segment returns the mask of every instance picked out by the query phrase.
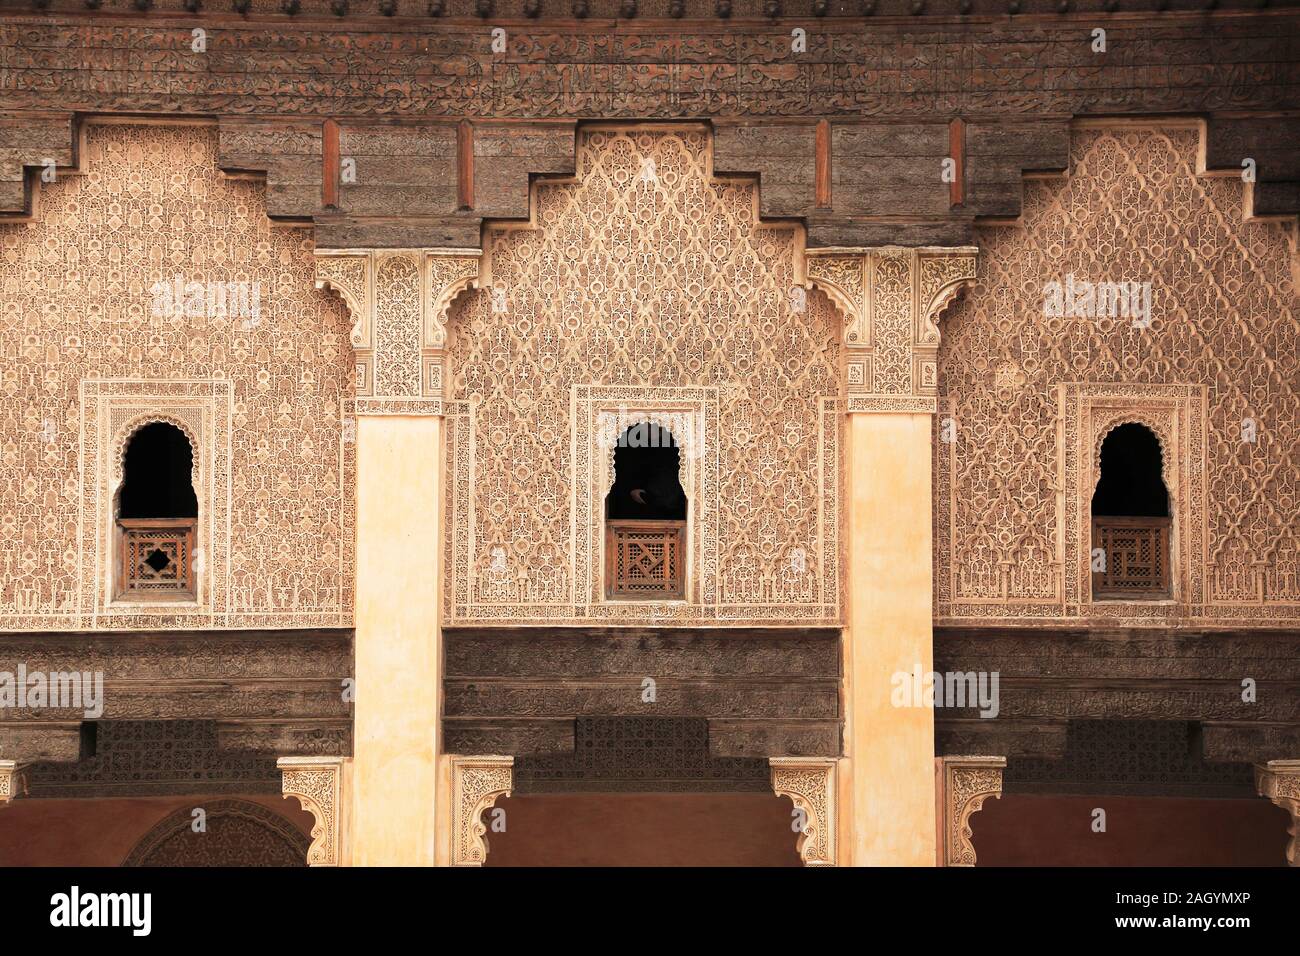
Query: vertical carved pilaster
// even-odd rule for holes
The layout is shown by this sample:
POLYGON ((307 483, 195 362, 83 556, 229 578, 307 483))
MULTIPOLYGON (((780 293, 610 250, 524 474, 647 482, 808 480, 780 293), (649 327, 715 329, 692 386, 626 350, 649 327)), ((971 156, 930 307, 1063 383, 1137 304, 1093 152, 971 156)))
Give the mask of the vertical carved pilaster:
POLYGON ((1288 828, 1289 840, 1284 854, 1289 866, 1300 867, 1300 759, 1272 760, 1255 766, 1255 780, 1257 792, 1290 814, 1290 822, 1288 828))
POLYGON ((976 247, 928 248, 881 247, 870 249, 808 250, 806 267, 808 284, 824 290, 844 313, 845 375, 850 412, 935 412, 937 390, 937 352, 940 341, 938 318, 964 287, 975 279, 976 247))
POLYGON ((27 764, 11 760, 0 760, 0 808, 8 806, 14 799, 27 793, 27 764))
POLYGON ((318 250, 316 254, 316 288, 332 290, 339 295, 347 306, 353 323, 349 337, 354 353, 355 375, 354 385, 358 396, 372 395, 373 356, 372 311, 372 263, 370 254, 364 251, 348 251, 328 252, 318 250))
POLYGON ((797 809, 804 814, 803 826, 797 845, 797 851, 806 866, 837 866, 836 801, 836 760, 831 758, 775 757, 769 759, 773 788, 777 796, 789 796, 797 809))
POLYGON ((471 249, 442 249, 422 250, 317 250, 317 288, 336 290, 348 306, 353 320, 350 340, 355 353, 357 414, 441 414, 446 380, 444 364, 447 339, 447 313, 455 296, 478 281, 481 252, 471 249))
POLYGON ((282 795, 286 798, 293 797, 316 819, 311 834, 313 840, 308 851, 309 866, 341 866, 344 861, 343 847, 346 836, 344 824, 344 770, 348 757, 282 757, 276 762, 282 773, 282 795))
POLYGON ((489 849, 485 837, 487 828, 481 819, 482 813, 502 795, 509 796, 512 790, 513 756, 452 756, 452 810, 451 865, 458 867, 478 867, 484 864, 489 849))
POLYGON ((942 866, 975 866, 976 855, 971 839, 970 817, 979 810, 990 796, 1001 799, 1002 791, 1002 772, 1006 765, 1006 758, 994 756, 942 756, 940 760, 940 805, 942 816, 942 866))
POLYGON ((431 250, 426 255, 427 291, 428 311, 422 350, 424 394, 442 399, 448 385, 445 361, 447 338, 448 314, 453 300, 463 291, 477 285, 480 275, 480 253, 475 250, 431 250))

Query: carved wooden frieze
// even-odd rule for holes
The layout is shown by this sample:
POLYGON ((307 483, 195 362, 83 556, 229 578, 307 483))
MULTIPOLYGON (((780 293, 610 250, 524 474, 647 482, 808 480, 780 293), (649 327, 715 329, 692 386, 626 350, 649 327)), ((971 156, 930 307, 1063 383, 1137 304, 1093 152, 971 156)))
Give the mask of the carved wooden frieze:
POLYGON ((797 851, 806 866, 837 866, 836 804, 837 800, 836 778, 837 760, 830 758, 788 757, 774 757, 770 759, 772 786, 777 796, 790 796, 799 815, 797 851))
POLYGON ((488 845, 485 836, 487 829, 481 818, 483 812, 493 805, 500 796, 510 796, 512 789, 513 756, 451 756, 452 782, 451 865, 457 867, 481 867, 487 859, 488 845))
POLYGON ((942 821, 942 866, 975 866, 976 856, 971 839, 970 817, 979 810, 990 796, 1000 798, 1002 794, 1002 774, 1007 762, 1005 757, 985 756, 944 756, 939 758, 940 790, 942 821))
POLYGON ((808 250, 806 265, 808 286, 823 289, 839 307, 844 317, 843 331, 845 382, 849 412, 936 411, 937 353, 940 341, 939 316, 975 276, 976 247, 936 248, 883 247, 858 250, 808 250))
POLYGON ((1300 867, 1300 759, 1272 760, 1254 767, 1257 792, 1290 814, 1288 832, 1290 838, 1285 853, 1286 860, 1289 866, 1300 867))
POLYGON ((443 408, 448 311, 457 294, 474 285, 480 272, 478 250, 370 250, 317 250, 316 286, 336 291, 349 307, 353 322, 350 339, 353 348, 357 415, 407 414, 442 414, 443 408))
MULTIPOLYGON (((760 19, 721 21, 712 6, 694 8, 706 21, 618 21, 612 6, 591 9, 591 19, 510 29, 505 50, 498 53, 469 5, 435 31, 368 26, 360 33, 352 17, 335 21, 317 0, 306 0, 301 25, 280 21, 290 41, 267 49, 265 25, 219 19, 226 70, 194 70, 190 51, 178 52, 176 33, 143 21, 87 13, 10 12, 0 34, 0 58, 10 75, 6 102, 12 109, 39 112, 61 105, 73 109, 237 115, 413 117, 503 116, 520 117, 840 116, 1043 115, 1198 112, 1281 108, 1294 63, 1294 17, 1225 11, 1208 18, 1198 12, 1107 22, 1109 43, 1124 54, 1120 65, 1108 69, 1091 58, 1061 56, 1080 41, 1076 24, 1033 18, 1021 25, 1003 17, 953 28, 911 17, 893 17, 865 28, 858 17, 816 19, 805 52, 792 47, 789 30, 760 19), (125 49, 134 53, 132 83, 111 86, 94 81, 118 67, 125 49), (47 51, 60 48, 75 34, 85 55, 53 69, 47 51)), ((206 22, 207 12, 183 15, 186 23, 206 22)))
POLYGON ((302 807, 313 815, 316 821, 311 833, 312 841, 307 856, 309 866, 340 866, 346 863, 344 845, 347 835, 344 823, 346 795, 344 791, 345 768, 351 758, 333 757, 282 757, 276 762, 282 772, 282 792, 285 798, 295 797, 302 807))

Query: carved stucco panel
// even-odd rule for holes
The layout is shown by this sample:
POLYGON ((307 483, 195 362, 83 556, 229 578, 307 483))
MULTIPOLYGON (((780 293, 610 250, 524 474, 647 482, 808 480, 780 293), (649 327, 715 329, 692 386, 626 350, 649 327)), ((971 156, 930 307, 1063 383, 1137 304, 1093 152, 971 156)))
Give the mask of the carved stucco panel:
POLYGON ((1102 611, 1087 600, 1082 512, 1090 500, 1091 420, 1078 404, 1107 406, 1113 395, 1135 419, 1177 431, 1169 458, 1179 466, 1173 484, 1181 591, 1176 607, 1127 609, 1109 601, 1104 614, 1131 623, 1161 624, 1170 620, 1286 626, 1300 621, 1300 463, 1300 319, 1295 300, 1294 254, 1287 233, 1276 224, 1244 221, 1242 182, 1197 174, 1199 131, 1191 125, 1153 124, 1148 127, 1078 127, 1073 131, 1069 175, 1063 179, 1027 181, 1021 225, 983 230, 976 292, 953 305, 943 325, 939 429, 948 421, 951 440, 935 440, 936 617, 941 621, 1017 624, 1087 620, 1102 611), (1150 323, 1120 314, 1049 315, 1045 305, 1047 283, 1150 282, 1150 323))
POLYGON ((934 412, 938 376, 937 351, 940 340, 939 316, 973 278, 977 251, 974 247, 879 248, 851 250, 809 250, 807 261, 808 285, 824 290, 843 313, 844 373, 849 413, 868 412, 934 412))
POLYGON ((501 796, 510 796, 512 790, 513 756, 452 756, 452 800, 451 865, 457 867, 481 867, 486 860, 488 851, 486 838, 487 826, 481 819, 483 813, 501 796))
POLYGON ((529 620, 651 622, 838 622, 838 516, 840 424, 825 408, 840 392, 839 315, 819 289, 805 295, 797 231, 757 221, 754 183, 711 179, 709 138, 705 129, 649 130, 591 128, 579 139, 579 173, 573 183, 537 183, 533 194, 533 222, 489 231, 478 286, 454 299, 449 326, 448 480, 446 508, 450 530, 446 616, 457 623, 529 620), (602 601, 592 575, 598 572, 605 473, 581 389, 602 396, 602 415, 620 404, 648 415, 698 409, 707 451, 689 478, 694 584, 690 601, 655 604, 602 601))
POLYGON ((346 309, 316 288, 316 265, 308 231, 272 224, 266 214, 266 183, 228 178, 218 167, 218 131, 202 124, 90 123, 83 126, 81 172, 42 185, 40 206, 31 224, 0 223, 0 339, 9 344, 0 375, 0 625, 9 629, 57 630, 98 628, 345 626, 351 622, 353 457, 341 428, 352 393, 346 309), (104 613, 102 585, 112 553, 102 535, 111 513, 109 450, 132 421, 162 414, 188 426, 200 443, 205 564, 202 605, 104 613), (216 301, 228 283, 241 283, 246 297, 216 301), (204 291, 202 314, 190 314, 193 284, 204 291), (173 309, 179 283, 185 309, 173 309))
POLYGON ((1274 760, 1255 767, 1255 781, 1257 792, 1291 815, 1288 830, 1289 839, 1285 852, 1285 858, 1289 866, 1300 867, 1300 759, 1274 760))
POLYGON ((92 627, 110 623, 115 626, 191 626, 225 620, 234 602, 249 604, 251 596, 231 592, 231 479, 233 398, 231 381, 217 379, 204 381, 87 379, 80 384, 81 429, 80 434, 83 481, 81 501, 81 609, 92 627), (183 431, 192 448, 192 479, 198 506, 195 564, 196 597, 190 602, 162 602, 114 600, 116 562, 116 502, 121 489, 126 448, 135 432, 150 422, 168 422, 183 431))
POLYGON ((801 815, 797 851, 806 866, 837 866, 836 802, 837 798, 836 778, 837 762, 834 758, 770 757, 772 786, 777 796, 789 796, 801 815))
POLYGON ((942 804, 942 863, 946 866, 975 866, 976 855, 971 839, 970 817, 980 809, 989 797, 1001 798, 1002 792, 1002 776, 1006 763, 1006 757, 976 756, 942 756, 940 760, 940 797, 942 804))
POLYGON ((303 808, 314 816, 315 822, 311 832, 312 842, 308 850, 307 861, 310 866, 339 866, 344 864, 344 841, 348 838, 344 826, 345 804, 344 781, 346 764, 350 758, 332 757, 283 757, 276 762, 282 773, 282 793, 285 798, 295 797, 303 808))

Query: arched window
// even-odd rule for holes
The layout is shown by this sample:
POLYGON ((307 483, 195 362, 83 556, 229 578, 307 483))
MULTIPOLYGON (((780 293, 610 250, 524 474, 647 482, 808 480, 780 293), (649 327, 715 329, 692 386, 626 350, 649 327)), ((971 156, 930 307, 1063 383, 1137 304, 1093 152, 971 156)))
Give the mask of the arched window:
POLYGON ((684 593, 684 539, 688 502, 679 477, 681 449, 669 429, 644 421, 631 426, 618 437, 614 457, 614 481, 606 499, 606 567, 607 593, 609 597, 650 599, 681 598, 684 593))
POLYGON ((153 421, 132 434, 125 449, 123 481, 117 500, 120 557, 118 587, 119 596, 133 598, 191 598, 195 595, 193 567, 198 506, 193 484, 193 453, 188 437, 173 424, 153 421))
POLYGON ((1157 599, 1170 597, 1170 499, 1163 480, 1163 460, 1159 440, 1150 428, 1138 423, 1125 423, 1111 430, 1103 441, 1100 454, 1100 473, 1092 501, 1092 562, 1094 599, 1157 599))

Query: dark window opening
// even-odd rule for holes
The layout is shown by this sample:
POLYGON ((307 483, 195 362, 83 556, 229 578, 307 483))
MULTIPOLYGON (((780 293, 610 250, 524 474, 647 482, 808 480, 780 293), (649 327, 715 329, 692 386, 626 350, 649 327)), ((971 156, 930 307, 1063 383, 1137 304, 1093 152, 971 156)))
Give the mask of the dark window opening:
POLYGON ((1136 423, 1119 425, 1107 435, 1102 446, 1100 460, 1100 477, 1092 501, 1092 515, 1097 516, 1132 516, 1169 517, 1169 500, 1162 476, 1162 455, 1158 440, 1148 427, 1136 423))
POLYGON ((668 429, 649 423, 639 423, 628 428, 618 439, 614 455, 615 480, 606 500, 608 518, 617 520, 632 519, 685 521, 687 500, 679 478, 680 450, 674 437, 668 429))
POLYGON ((189 441, 182 431, 171 424, 156 422, 144 426, 131 437, 125 453, 124 481, 119 500, 119 517, 125 519, 168 518, 197 518, 197 501, 192 482, 192 451, 189 441))
POLYGON ((118 595, 139 599, 191 598, 195 595, 194 572, 197 499, 192 483, 193 455, 189 440, 179 428, 167 423, 158 422, 145 425, 132 435, 125 451, 123 484, 118 499, 118 595))
POLYGON ((679 479, 680 449, 670 430, 650 423, 639 423, 628 428, 618 439, 614 454, 615 480, 606 498, 606 594, 612 598, 652 600, 677 599, 684 596, 686 496, 679 479))
POLYGON ((1093 599, 1098 600, 1114 599, 1149 600, 1171 597, 1171 532, 1170 499, 1162 477, 1162 455, 1158 439, 1148 427, 1129 422, 1112 430, 1103 441, 1100 456, 1100 476, 1091 503, 1092 554, 1091 559, 1093 599))

